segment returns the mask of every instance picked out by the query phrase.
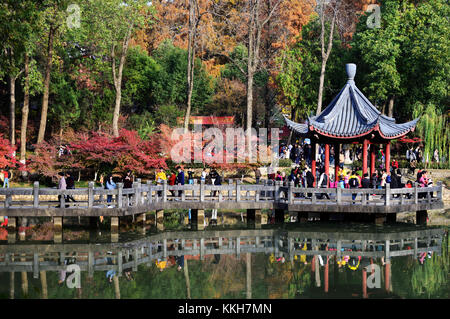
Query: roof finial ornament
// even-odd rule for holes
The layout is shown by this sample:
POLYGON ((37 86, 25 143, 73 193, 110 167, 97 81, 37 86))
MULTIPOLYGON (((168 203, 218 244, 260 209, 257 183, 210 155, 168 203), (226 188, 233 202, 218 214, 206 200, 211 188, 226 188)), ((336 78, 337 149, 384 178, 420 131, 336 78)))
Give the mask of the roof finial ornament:
POLYGON ((348 76, 348 80, 350 81, 354 81, 354 79, 356 72, 356 64, 351 63, 347 63, 349 64, 346 64, 346 71, 348 76))

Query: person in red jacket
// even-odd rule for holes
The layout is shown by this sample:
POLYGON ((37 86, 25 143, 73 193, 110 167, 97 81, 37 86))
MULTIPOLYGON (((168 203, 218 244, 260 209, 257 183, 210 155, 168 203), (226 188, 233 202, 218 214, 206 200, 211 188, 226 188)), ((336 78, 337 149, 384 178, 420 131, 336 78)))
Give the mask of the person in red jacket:
MULTIPOLYGON (((172 173, 168 180, 170 186, 171 185, 175 185, 177 177, 178 176, 174 173, 176 172, 172 172, 172 173)), ((175 196, 175 192, 174 190, 170 190, 170 191, 172 194, 172 196, 175 196)))

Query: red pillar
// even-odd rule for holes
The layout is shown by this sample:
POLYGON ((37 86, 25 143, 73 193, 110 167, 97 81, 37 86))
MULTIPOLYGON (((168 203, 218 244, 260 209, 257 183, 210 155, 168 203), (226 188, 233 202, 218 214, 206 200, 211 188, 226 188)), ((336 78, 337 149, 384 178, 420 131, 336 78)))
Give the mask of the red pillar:
POLYGON ((317 143, 313 142, 311 144, 311 170, 314 177, 314 181, 313 186, 314 188, 316 185, 316 144, 317 143))
POLYGON ((362 288, 363 298, 368 298, 367 289, 367 271, 364 267, 362 270, 362 288))
MULTIPOLYGON (((324 165, 326 175, 329 176, 329 160, 330 150, 330 146, 329 144, 325 144, 325 163, 324 165)), ((328 180, 327 187, 329 187, 329 177, 328 180)))
POLYGON ((325 265, 324 276, 324 292, 327 293, 329 289, 329 260, 328 262, 329 257, 327 255, 327 260, 325 265))
POLYGON ((374 172, 375 174, 375 170, 376 154, 376 146, 375 144, 371 144, 371 149, 370 153, 371 157, 371 165, 370 169, 371 177, 374 172))
POLYGON ((385 163, 386 171, 389 172, 390 170, 390 141, 386 143, 385 152, 385 163))
POLYGON ((315 260, 316 256, 313 256, 311 266, 311 271, 314 272, 315 270, 315 260))
POLYGON ((385 265, 385 288, 386 292, 390 293, 390 267, 391 265, 389 260, 385 265))
POLYGON ((363 152, 362 165, 363 175, 367 173, 368 169, 368 164, 367 166, 368 158, 368 150, 367 152, 368 144, 368 140, 366 139, 364 139, 363 144, 363 152))
POLYGON ((335 182, 339 180, 338 178, 339 166, 340 148, 340 144, 335 144, 334 148, 335 150, 335 182))

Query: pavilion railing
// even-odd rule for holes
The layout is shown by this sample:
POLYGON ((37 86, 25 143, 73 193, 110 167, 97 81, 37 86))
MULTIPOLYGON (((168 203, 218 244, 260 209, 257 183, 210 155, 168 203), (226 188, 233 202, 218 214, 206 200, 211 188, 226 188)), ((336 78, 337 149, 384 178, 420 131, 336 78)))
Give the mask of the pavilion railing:
POLYGON ((295 187, 293 183, 286 183, 263 180, 260 184, 242 184, 240 180, 228 180, 228 184, 218 185, 208 185, 203 182, 183 185, 170 185, 166 183, 155 185, 150 182, 143 184, 139 180, 130 188, 124 188, 122 183, 118 183, 116 189, 110 190, 94 186, 94 182, 90 182, 88 188, 61 190, 53 188, 40 188, 39 183, 35 182, 33 188, 0 188, 0 208, 41 208, 100 208, 104 207, 121 208, 140 206, 150 206, 155 203, 174 202, 182 201, 187 203, 198 202, 241 202, 331 205, 382 205, 386 206, 442 202, 442 195, 443 187, 441 183, 433 187, 420 187, 393 189, 387 183, 385 189, 373 189, 311 188, 295 187), (355 199, 351 197, 356 194, 355 199))

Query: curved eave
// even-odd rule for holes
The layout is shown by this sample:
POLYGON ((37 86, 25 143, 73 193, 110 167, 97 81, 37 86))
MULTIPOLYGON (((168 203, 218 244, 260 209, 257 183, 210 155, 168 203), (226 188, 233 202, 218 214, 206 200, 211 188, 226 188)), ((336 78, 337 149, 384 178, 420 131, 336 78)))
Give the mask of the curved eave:
POLYGON ((381 119, 380 124, 377 130, 382 138, 391 140, 394 139, 400 138, 409 133, 414 131, 417 123, 419 121, 420 117, 409 122, 401 124, 397 124, 390 122, 386 122, 381 119))
POLYGON ((288 126, 288 128, 293 130, 297 133, 303 135, 305 135, 309 133, 308 126, 307 124, 297 123, 288 119, 283 115, 284 118, 287 126, 288 126))
POLYGON ((351 139, 355 139, 360 138, 371 133, 372 132, 377 130, 379 125, 375 123, 375 125, 364 131, 357 134, 349 135, 339 135, 324 131, 314 126, 313 124, 309 127, 311 131, 313 131, 319 134, 330 138, 346 140, 351 139))

